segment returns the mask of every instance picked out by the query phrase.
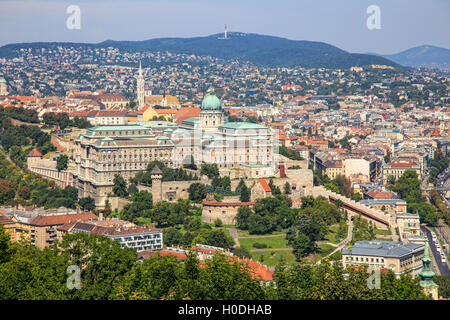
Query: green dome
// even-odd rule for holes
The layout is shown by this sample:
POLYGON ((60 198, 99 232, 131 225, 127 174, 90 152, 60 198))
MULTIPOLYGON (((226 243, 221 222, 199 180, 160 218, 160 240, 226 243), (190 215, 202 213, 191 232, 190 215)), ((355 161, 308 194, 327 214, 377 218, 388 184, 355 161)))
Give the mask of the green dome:
POLYGON ((201 106, 201 110, 221 110, 221 103, 217 96, 209 94, 203 100, 201 106))

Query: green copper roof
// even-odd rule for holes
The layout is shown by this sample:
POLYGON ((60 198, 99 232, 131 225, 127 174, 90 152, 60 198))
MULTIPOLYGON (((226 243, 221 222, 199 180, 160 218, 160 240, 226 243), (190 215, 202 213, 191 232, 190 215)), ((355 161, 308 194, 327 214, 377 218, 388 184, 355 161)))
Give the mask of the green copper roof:
POLYGON ((219 99, 215 95, 209 94, 202 100, 201 109, 202 110, 221 110, 221 103, 219 99))
POLYGON ((430 266, 431 260, 429 256, 429 254, 428 243, 425 243, 424 256, 422 260, 423 266, 420 272, 419 271, 419 275, 421 279, 420 283, 421 287, 425 287, 436 286, 436 285, 433 280, 433 278, 435 275, 430 266))
POLYGON ((149 129, 149 127, 148 126, 140 125, 121 125, 117 126, 98 126, 87 129, 90 131, 97 131, 116 130, 138 130, 149 129))
POLYGON ((190 117, 192 118, 188 118, 182 121, 182 123, 190 123, 194 124, 199 122, 201 120, 197 117, 190 117))
POLYGON ((6 80, 2 77, 0 77, 0 83, 6 83, 6 80))
POLYGON ((232 129, 266 129, 268 128, 264 126, 259 124, 247 122, 229 122, 224 124, 219 128, 232 129))

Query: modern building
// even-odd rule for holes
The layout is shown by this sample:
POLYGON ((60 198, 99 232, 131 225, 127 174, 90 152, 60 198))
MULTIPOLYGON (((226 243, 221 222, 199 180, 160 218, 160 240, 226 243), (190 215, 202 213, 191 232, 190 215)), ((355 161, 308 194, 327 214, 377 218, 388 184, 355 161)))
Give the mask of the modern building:
POLYGON ((120 242, 122 248, 126 247, 136 249, 137 252, 148 250, 162 249, 163 245, 163 235, 161 231, 150 225, 136 226, 101 226, 94 222, 74 222, 62 226, 58 228, 59 238, 62 238, 64 234, 68 233, 70 234, 82 232, 87 234, 102 235, 118 241, 120 242))
POLYGON ((343 249, 342 254, 342 260, 344 267, 349 266, 358 266, 367 265, 375 269, 391 269, 398 278, 401 274, 410 273, 414 276, 418 274, 422 265, 422 259, 424 256, 424 245, 415 243, 406 243, 390 241, 372 240, 368 241, 358 241, 351 247, 343 249))

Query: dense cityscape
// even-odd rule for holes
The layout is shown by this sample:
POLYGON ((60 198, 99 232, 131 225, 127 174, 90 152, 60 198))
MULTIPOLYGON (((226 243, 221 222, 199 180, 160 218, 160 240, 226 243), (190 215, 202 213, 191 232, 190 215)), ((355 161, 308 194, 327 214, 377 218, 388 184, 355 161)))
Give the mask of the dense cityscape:
MULTIPOLYGON (((0 299, 7 300, 316 300, 448 300, 450 296, 450 170, 450 76, 446 70, 396 65, 369 64, 338 68, 264 66, 248 60, 162 50, 135 49, 112 43, 107 46, 70 43, 36 43, 0 47, 0 299)), ((226 33, 216 36, 223 42, 238 34, 226 33)))

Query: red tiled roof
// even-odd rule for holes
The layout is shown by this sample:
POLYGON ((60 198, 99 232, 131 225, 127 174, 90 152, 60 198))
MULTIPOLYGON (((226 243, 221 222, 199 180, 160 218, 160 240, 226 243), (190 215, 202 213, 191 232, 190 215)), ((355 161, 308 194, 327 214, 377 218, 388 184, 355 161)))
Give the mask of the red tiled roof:
POLYGON ((251 206, 255 204, 255 202, 219 202, 205 201, 205 199, 202 203, 203 205, 210 206, 251 206))
POLYGON ((257 180, 259 181, 259 182, 263 188, 264 191, 266 192, 270 192, 272 191, 270 187, 266 181, 266 180, 261 178, 257 180))
POLYGON ((28 157, 42 157, 42 155, 35 147, 28 155, 28 157))
POLYGON ((195 117, 199 117, 199 116, 201 109, 197 107, 183 107, 181 108, 180 108, 175 116, 176 120, 175 122, 178 124, 179 124, 183 123, 181 122, 189 118, 195 117))
POLYGON ((148 105, 147 105, 143 107, 138 111, 138 114, 142 114, 149 108, 151 107, 148 105))
POLYGON ((410 167, 417 166, 417 164, 413 162, 409 162, 410 161, 406 162, 392 162, 389 164, 387 165, 390 167, 410 167))
POLYGON ((39 226, 60 225, 66 224, 75 221, 82 221, 97 220, 98 218, 94 213, 90 212, 83 212, 81 213, 72 214, 56 215, 39 215, 31 221, 31 225, 39 226))
POLYGON ((5 216, 0 214, 0 224, 7 224, 14 223, 14 221, 9 218, 5 216))
POLYGON ((187 255, 183 253, 175 252, 171 251, 161 250, 160 253, 162 255, 172 255, 179 259, 184 259, 182 260, 186 259, 187 255))
POLYGON ((175 109, 155 109, 155 111, 159 114, 176 114, 177 112, 177 110, 175 109))

